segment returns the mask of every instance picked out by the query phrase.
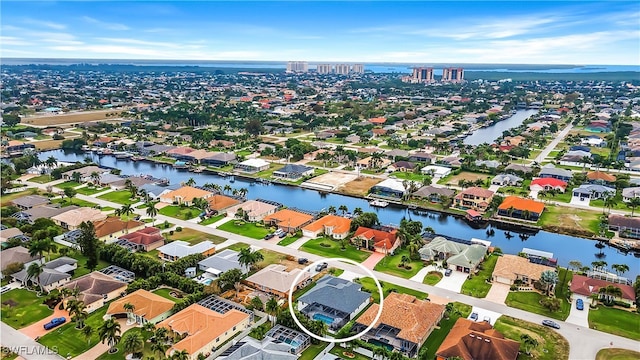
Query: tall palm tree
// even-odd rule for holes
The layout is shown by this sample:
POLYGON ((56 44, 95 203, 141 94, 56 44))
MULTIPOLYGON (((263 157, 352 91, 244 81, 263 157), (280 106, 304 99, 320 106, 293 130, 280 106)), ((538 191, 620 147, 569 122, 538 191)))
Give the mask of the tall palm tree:
POLYGON ((30 242, 29 247, 29 255, 32 257, 36 257, 36 256, 41 259, 43 257, 43 253, 48 250, 49 247, 47 242, 44 239, 40 240, 35 240, 30 242))
POLYGON ((266 303, 265 305, 265 309, 268 314, 271 315, 271 319, 272 325, 275 325, 276 318, 280 310, 280 307, 275 297, 271 297, 266 303))
POLYGON ((124 336, 122 340, 123 349, 126 354, 134 354, 142 352, 144 345, 144 340, 139 332, 127 332, 124 336))
POLYGON ((71 176, 71 178, 74 182, 79 183, 81 182, 81 174, 79 172, 75 171, 74 171, 71 176))
POLYGON ((330 214, 335 214, 336 212, 336 207, 332 205, 330 207, 329 205, 328 212, 330 214))
POLYGON ((82 333, 84 337, 87 341, 87 346, 89 346, 91 341, 91 339, 95 331, 90 325, 86 325, 82 330, 82 333))
POLYGON ((170 359, 173 360, 189 360, 189 354, 186 350, 185 350, 178 351, 174 351, 171 356, 170 359))
POLYGON ((634 215, 635 209, 640 206, 640 198, 636 197, 633 197, 626 205, 632 209, 631 216, 632 218, 634 215))
POLYGON ((43 289, 41 286, 39 278, 43 271, 43 266, 36 262, 33 262, 27 269, 27 281, 31 280, 33 284, 34 283, 36 284, 42 293, 43 289))
POLYGON ((94 185, 97 185, 99 181, 100 177, 100 174, 97 172, 95 171, 90 174, 90 179, 93 181, 94 185))
POLYGON ((617 275, 621 276, 622 275, 630 270, 630 268, 628 265, 624 264, 612 264, 611 267, 615 271, 617 275))
POLYGON ((104 343, 106 341, 109 347, 109 353, 114 353, 117 351, 116 346, 120 340, 121 326, 114 318, 110 318, 102 323, 98 330, 98 334, 101 342, 104 343))
POLYGON ((152 218, 152 226, 154 225, 155 221, 155 217, 157 216, 158 212, 158 210, 153 202, 147 202, 146 205, 147 206, 146 211, 146 215, 152 218))
POLYGON ((132 304, 128 302, 123 305, 124 310, 127 312, 128 317, 130 317, 135 309, 135 305, 132 304))
POLYGON ((529 335, 530 334, 521 334, 520 339, 521 339, 525 349, 526 354, 529 355, 531 354, 531 350, 539 345, 537 340, 529 335))
POLYGON ((190 186, 192 186, 196 184, 196 182, 193 178, 189 178, 185 184, 185 185, 190 186))
POLYGON ((358 207, 356 207, 353 212, 354 217, 355 216, 359 216, 360 215, 364 213, 362 212, 364 212, 362 208, 358 207))
POLYGON ((232 191, 232 187, 228 184, 226 184, 225 186, 224 184, 223 191, 225 193, 227 193, 232 191))
POLYGON ((71 318, 76 324, 76 329, 82 329, 84 326, 84 322, 87 318, 89 314, 86 310, 86 306, 83 301, 79 301, 76 299, 72 299, 74 300, 69 301, 67 305, 67 309, 71 318))
POLYGON ((348 212, 348 207, 345 205, 343 204, 338 207, 338 210, 342 212, 342 216, 343 215, 347 212, 348 212))
POLYGON ((154 332, 156 328, 155 329, 155 324, 154 324, 151 322, 144 322, 143 326, 142 327, 143 331, 147 333, 152 333, 154 332))
POLYGON ((242 198, 246 198, 246 197, 248 193, 248 189, 246 188, 240 188, 238 191, 238 195, 242 198))
POLYGON ((118 216, 125 216, 126 218, 125 229, 125 233, 128 233, 129 216, 133 213, 134 213, 134 209, 132 208, 130 204, 125 204, 120 208, 115 210, 115 214, 118 216))

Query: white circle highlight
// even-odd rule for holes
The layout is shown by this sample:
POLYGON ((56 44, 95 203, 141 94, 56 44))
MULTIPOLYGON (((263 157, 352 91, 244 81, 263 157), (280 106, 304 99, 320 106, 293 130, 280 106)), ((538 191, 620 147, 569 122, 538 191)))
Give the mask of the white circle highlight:
POLYGON ((377 278, 370 269, 366 268, 362 264, 350 259, 342 258, 328 258, 313 262, 304 268, 295 278, 289 290, 288 297, 288 303, 289 311, 294 321, 303 332, 312 337, 323 342, 336 343, 346 342, 358 339, 372 329, 381 316, 382 312, 384 299, 383 290, 377 278), (374 281, 378 289, 380 300, 379 309, 374 319, 368 327, 361 332, 350 337, 337 339, 333 338, 326 338, 313 333, 303 326, 296 316, 293 306, 292 298, 294 289, 304 273, 309 269, 323 262, 335 262, 337 261, 346 262, 357 266, 364 270, 374 281))

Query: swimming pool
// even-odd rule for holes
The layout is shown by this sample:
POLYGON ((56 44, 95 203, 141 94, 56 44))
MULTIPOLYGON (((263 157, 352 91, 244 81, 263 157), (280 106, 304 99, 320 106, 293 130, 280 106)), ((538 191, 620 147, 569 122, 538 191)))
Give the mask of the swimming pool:
POLYGON ((212 283, 213 279, 205 279, 205 280, 201 282, 205 285, 210 285, 212 283))
POLYGON ((391 351, 393 351, 394 347, 391 345, 380 341, 376 339, 369 339, 368 342, 374 345, 378 346, 383 347, 391 351))
POLYGON ((314 320, 319 320, 325 323, 325 324, 330 325, 334 322, 334 319, 326 315, 322 314, 314 314, 313 317, 314 320))

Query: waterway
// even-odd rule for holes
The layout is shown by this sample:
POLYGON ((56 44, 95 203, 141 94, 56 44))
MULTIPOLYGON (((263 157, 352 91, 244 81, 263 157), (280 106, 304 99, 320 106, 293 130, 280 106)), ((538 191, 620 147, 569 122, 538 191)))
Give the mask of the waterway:
POLYGON ((224 178, 216 175, 203 173, 193 173, 183 170, 178 170, 169 165, 159 164, 143 161, 119 160, 112 156, 99 156, 93 153, 73 152, 58 150, 53 150, 40 153, 39 158, 44 160, 51 155, 60 161, 69 162, 83 161, 87 157, 101 166, 120 169, 123 175, 133 175, 148 174, 158 178, 168 178, 172 184, 185 182, 190 178, 194 179, 197 185, 208 183, 215 183, 223 186, 228 184, 234 188, 248 188, 248 199, 262 198, 279 202, 289 207, 295 207, 306 210, 317 211, 333 206, 346 205, 351 212, 358 206, 366 212, 375 212, 383 224, 399 224, 402 218, 421 221, 423 225, 432 227, 437 233, 463 239, 477 238, 490 240, 494 246, 500 247, 505 253, 516 254, 526 247, 554 253, 560 264, 566 266, 570 260, 579 260, 587 267, 592 261, 605 260, 610 264, 627 264, 631 269, 627 276, 634 277, 640 273, 640 260, 631 254, 626 255, 608 246, 600 250, 595 247, 596 242, 592 240, 540 231, 529 236, 526 240, 521 239, 516 231, 510 229, 513 237, 509 238, 505 231, 496 228, 494 236, 488 237, 485 229, 476 229, 468 225, 466 221, 457 217, 436 212, 418 215, 405 208, 390 206, 386 208, 371 207, 366 200, 337 194, 322 195, 316 191, 292 186, 274 184, 268 185, 237 179, 232 184, 229 178, 224 178))
POLYGON ((502 135, 504 131, 520 126, 528 118, 538 113, 538 110, 528 109, 530 110, 517 110, 515 114, 508 118, 488 127, 477 130, 471 135, 470 135, 463 140, 464 144, 476 146, 485 143, 490 144, 502 135))

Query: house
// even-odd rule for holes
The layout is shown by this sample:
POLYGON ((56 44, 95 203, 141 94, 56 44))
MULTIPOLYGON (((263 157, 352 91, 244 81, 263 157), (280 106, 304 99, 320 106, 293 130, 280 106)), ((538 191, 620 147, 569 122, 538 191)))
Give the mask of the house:
POLYGON ((416 164, 406 161, 398 161, 386 167, 388 172, 393 172, 398 171, 405 172, 409 171, 410 172, 414 170, 417 166, 416 164))
MULTIPOLYGON (((292 347, 284 341, 282 341, 268 337, 260 341, 248 336, 247 336, 224 352, 224 353, 216 358, 220 360, 260 360, 267 359, 290 360, 297 360, 298 358, 297 353, 291 353, 292 347)), ((301 334, 304 336, 308 337, 306 334, 301 334)), ((294 342, 296 345, 298 342, 294 342)))
POLYGON ((152 199, 155 200, 161 196, 174 190, 178 190, 181 186, 179 184, 175 184, 164 186, 159 185, 155 184, 145 184, 138 188, 139 193, 147 195, 152 199))
POLYGON ((367 121, 370 122, 372 124, 377 125, 381 125, 385 123, 386 122, 386 118, 384 117, 374 117, 376 118, 371 118, 367 121))
POLYGON ((263 220, 267 216, 276 212, 278 206, 261 201, 255 200, 250 200, 243 203, 236 205, 226 209, 226 217, 235 217, 239 214, 239 210, 242 210, 242 214, 244 219, 248 221, 254 222, 263 220))
POLYGON ((494 177, 491 182, 492 185, 507 186, 520 186, 523 180, 522 178, 515 175, 509 174, 499 174, 494 177))
POLYGON ((429 163, 434 162, 432 161, 436 159, 436 156, 432 154, 423 152, 418 152, 411 154, 409 157, 409 161, 425 163, 429 163))
POLYGON ((428 185, 422 187, 412 194, 412 197, 417 198, 422 198, 427 199, 432 202, 441 202, 445 198, 452 199, 455 194, 455 190, 450 189, 442 187, 437 187, 432 185, 428 185))
POLYGON ((95 182, 100 185, 103 186, 110 186, 115 183, 119 183, 117 182, 123 183, 125 180, 121 177, 120 176, 109 173, 102 173, 95 182))
POLYGON ((120 217, 112 216, 102 220, 93 222, 95 231, 96 238, 106 243, 111 243, 119 239, 119 236, 128 233, 128 231, 135 231, 144 227, 146 223, 134 220, 123 221, 120 217))
POLYGON ((139 189, 143 186, 149 184, 155 184, 156 181, 148 178, 137 176, 130 176, 126 178, 119 178, 119 180, 109 183, 110 187, 115 190, 121 190, 126 188, 129 183, 139 189))
POLYGON ((389 151, 388 151, 384 154, 386 157, 395 161, 397 157, 405 158, 409 157, 409 152, 405 150, 398 149, 394 149, 389 151))
MULTIPOLYGON (((32 284, 40 286, 44 291, 48 292, 65 284, 71 279, 71 275, 67 272, 64 272, 52 267, 47 267, 47 263, 42 267, 42 271, 37 279, 31 278, 29 276, 26 267, 20 271, 13 274, 11 276, 13 280, 19 282, 25 287, 32 284)), ((75 271, 75 266, 62 266, 60 270, 75 271)), ((74 259, 70 259, 76 262, 69 262, 75 265, 77 261, 74 259)))
POLYGON ((481 168, 484 167, 488 168, 489 169, 494 169, 499 167, 501 163, 495 160, 476 160, 475 163, 476 166, 481 168))
POLYGON ((51 218, 55 216, 59 215, 65 212, 77 209, 80 207, 74 205, 63 207, 59 207, 51 205, 47 205, 36 207, 28 210, 17 212, 11 216, 19 221, 26 222, 33 224, 37 219, 44 218, 51 218))
POLYGON ((471 209, 481 212, 483 212, 487 210, 490 204, 494 194, 494 192, 489 190, 478 187, 471 187, 463 190, 454 197, 453 202, 453 206, 464 210, 471 209))
POLYGON ((403 181, 395 179, 390 178, 386 179, 370 188, 369 192, 376 195, 388 197, 402 198, 405 194, 406 190, 403 181))
POLYGON ((235 168, 242 172, 251 173, 255 173, 269 169, 270 163, 262 159, 249 159, 235 165, 235 168))
POLYGON ((233 309, 223 314, 207 308, 199 304, 192 304, 169 318, 157 324, 158 327, 165 328, 169 330, 176 335, 179 340, 173 343, 167 351, 168 356, 175 352, 186 351, 189 355, 189 360, 194 360, 199 359, 199 354, 207 355, 232 338, 238 333, 243 331, 250 326, 250 315, 235 309, 233 309))
POLYGON ((271 264, 245 279, 245 283, 249 286, 260 291, 282 298, 286 298, 291 287, 294 287, 294 291, 305 287, 311 280, 309 273, 304 272, 300 269, 296 268, 289 271, 286 266, 278 264, 271 264), (296 284, 293 283, 295 279, 301 271, 303 274, 296 284))
POLYGON ((166 319, 171 315, 174 302, 161 296, 143 289, 140 289, 133 292, 111 302, 106 312, 106 316, 111 316, 117 318, 126 318, 134 320, 136 324, 141 325, 148 322, 155 324, 166 319), (129 304, 133 305, 133 310, 129 311, 125 308, 125 304, 129 304))
POLYGON ((230 164, 235 164, 237 161, 237 157, 235 153, 231 152, 227 153, 215 153, 208 157, 203 158, 200 162, 204 164, 216 167, 221 167, 226 166, 230 164))
POLYGON ((95 271, 73 280, 64 285, 64 287, 73 290, 77 289, 78 293, 77 299, 85 304, 87 312, 90 313, 98 309, 108 302, 126 293, 127 283, 113 278, 112 277, 97 271, 95 271))
POLYGON ((309 224, 302 228, 302 233, 304 237, 315 238, 322 234, 329 236, 334 239, 342 239, 346 238, 350 231, 351 219, 329 214, 309 224))
POLYGON ((566 191, 566 187, 568 186, 567 182, 559 179, 549 177, 547 178, 539 178, 532 180, 529 187, 531 191, 547 191, 554 190, 563 193, 566 191))
POLYGON ((62 213, 51 218, 56 225, 60 226, 65 229, 69 230, 73 230, 78 229, 82 222, 93 222, 105 220, 108 216, 97 209, 81 207, 76 209, 62 213))
POLYGON ((207 199, 209 206, 209 210, 213 211, 218 214, 223 212, 230 207, 241 203, 241 201, 231 197, 223 195, 218 194, 212 196, 207 199))
POLYGON ((97 166, 86 166, 81 168, 68 171, 62 174, 62 178, 65 180, 73 180, 73 174, 77 172, 80 174, 80 178, 81 182, 87 182, 95 180, 90 177, 95 173, 99 175, 109 171, 108 170, 97 166))
POLYGON ((191 206, 195 198, 200 198, 207 199, 215 194, 212 192, 189 186, 184 186, 176 190, 168 192, 160 196, 160 202, 171 204, 175 203, 179 205, 184 204, 188 206, 191 206))
POLYGON ((314 218, 314 216, 289 209, 283 209, 276 212, 265 217, 263 220, 266 225, 276 226, 280 229, 286 232, 294 233, 300 229, 304 226, 310 223, 314 218))
POLYGON ((640 239, 640 218, 621 216, 623 215, 610 214, 608 217, 609 230, 613 231, 617 231, 619 236, 622 237, 636 239, 640 239))
POLYGON ((488 249, 486 246, 478 244, 471 244, 458 254, 452 256, 447 259, 447 264, 448 268, 457 271, 467 273, 474 273, 478 266, 483 261, 488 249))
POLYGON ((247 274, 249 272, 249 268, 245 265, 241 265, 239 261, 239 252, 230 249, 226 249, 209 257, 199 262, 198 263, 198 268, 203 271, 216 277, 225 272, 232 269, 239 269, 243 274, 247 274))
POLYGON ((297 310, 311 320, 320 320, 324 322, 330 330, 335 331, 339 330, 364 309, 371 302, 371 294, 367 292, 362 291, 362 285, 354 283, 348 280, 342 279, 329 275, 326 275, 318 280, 313 288, 301 296, 297 300, 297 310), (335 300, 340 298, 340 302, 335 300))
POLYGON ((561 180, 568 182, 572 179, 573 176, 571 171, 566 169, 558 168, 550 164, 542 166, 542 167, 539 173, 539 177, 544 178, 553 178, 561 180))
POLYGON ((153 227, 146 227, 136 231, 126 234, 120 236, 116 242, 119 245, 135 251, 142 251, 149 252, 163 245, 165 240, 161 233, 160 229, 153 227))
POLYGON ((345 138, 346 141, 353 144, 362 142, 361 141, 361 137, 360 136, 355 134, 351 134, 345 138))
POLYGON ((351 240, 355 245, 371 251, 379 252, 384 254, 393 253, 395 249, 399 246, 399 242, 397 240, 397 230, 394 229, 389 231, 378 230, 360 226, 355 232, 351 240))
POLYGON ((294 164, 287 164, 282 168, 278 170, 273 172, 273 177, 280 178, 288 180, 296 180, 308 176, 312 176, 314 173, 314 168, 309 166, 294 164))
POLYGON ((630 187, 626 188, 622 188, 622 198, 624 202, 630 202, 633 198, 637 198, 640 197, 640 187, 630 187))
POLYGON ((3 140, 2 152, 10 156, 17 156, 23 154, 24 151, 28 149, 35 149, 35 145, 28 143, 16 140, 11 140, 5 143, 3 140))
POLYGON ((28 196, 23 196, 15 199, 10 202, 21 210, 27 210, 49 204, 50 202, 49 198, 43 196, 37 195, 26 195, 28 196))
POLYGON ((0 270, 3 271, 11 264, 18 263, 23 264, 25 269, 29 267, 33 263, 37 263, 41 264, 42 262, 40 258, 36 256, 31 256, 28 249, 22 246, 17 246, 0 251, 0 270))
POLYGON ((589 183, 596 184, 606 185, 614 183, 616 181, 616 177, 613 175, 600 171, 591 171, 587 173, 587 179, 589 183))
POLYGON ((521 282, 522 285, 532 287, 534 283, 540 279, 542 272, 556 269, 544 265, 533 263, 526 258, 521 256, 504 254, 498 258, 492 276, 492 280, 495 282, 509 285, 513 285, 517 281, 521 282))
POLYGON ((587 146, 603 147, 607 147, 607 142, 603 139, 598 136, 594 135, 581 139, 581 144, 587 146))
POLYGON ((18 237, 24 240, 28 240, 28 236, 27 238, 20 229, 13 227, 14 228, 9 228, 1 230, 0 231, 0 243, 4 243, 14 238, 18 237))
POLYGON ((579 197, 582 202, 585 199, 592 199, 590 200, 601 199, 608 197, 615 196, 616 192, 614 188, 607 187, 602 185, 594 184, 583 184, 578 187, 573 189, 573 197, 579 197))
POLYGON ((533 173, 533 168, 529 166, 517 164, 510 164, 505 167, 506 172, 507 171, 511 171, 516 173, 520 173, 524 174, 533 173))
POLYGON ((440 179, 445 177, 449 175, 451 173, 452 169, 449 167, 440 166, 436 165, 431 165, 424 167, 421 169, 421 173, 429 175, 436 179, 440 179))
POLYGON ((432 261, 443 260, 463 252, 469 245, 447 239, 441 236, 435 236, 430 242, 426 244, 419 250, 420 258, 424 261, 432 261))
MULTIPOLYGON (((426 300, 420 300, 411 295, 392 292, 384 299, 384 304, 381 315, 371 330, 361 336, 361 340, 376 344, 384 343, 386 348, 393 347, 393 350, 411 358, 416 354, 443 316, 445 311, 445 306, 433 303, 426 300)), ((359 333, 368 327, 376 317, 380 305, 373 303, 356 321, 353 327, 353 332, 359 333)))
MULTIPOLYGON (((280 325, 276 325, 266 333, 265 338, 274 342, 279 342, 289 347, 288 353, 299 356, 307 348, 311 345, 311 338, 305 333, 280 325)), ((278 360, 287 358, 276 357, 278 360)))
POLYGON ((606 280, 588 277, 587 276, 574 274, 570 284, 570 291, 575 294, 586 296, 590 296, 593 294, 599 294, 599 289, 611 286, 618 287, 622 293, 622 297, 615 297, 615 300, 626 302, 632 306, 636 299, 634 287, 626 284, 614 283, 606 280))
POLYGON ((440 345, 436 352, 436 360, 446 360, 455 358, 466 360, 516 360, 519 354, 520 344, 518 341, 507 339, 499 332, 492 327, 490 323, 485 321, 475 322, 471 320, 463 318, 459 318, 449 332, 444 340, 440 345))
POLYGON ((527 199, 515 196, 507 196, 498 207, 497 215, 535 222, 539 219, 545 207, 543 202, 536 201, 531 199, 527 199))
POLYGON ((365 158, 361 159, 356 162, 356 166, 360 169, 381 169, 385 168, 392 163, 392 161, 384 158, 375 158, 370 156, 365 158))
POLYGON ((179 240, 176 240, 157 248, 159 259, 167 261, 174 261, 189 255, 201 253, 205 256, 211 256, 215 251, 215 245, 210 241, 206 240, 193 245, 187 242, 179 240))

